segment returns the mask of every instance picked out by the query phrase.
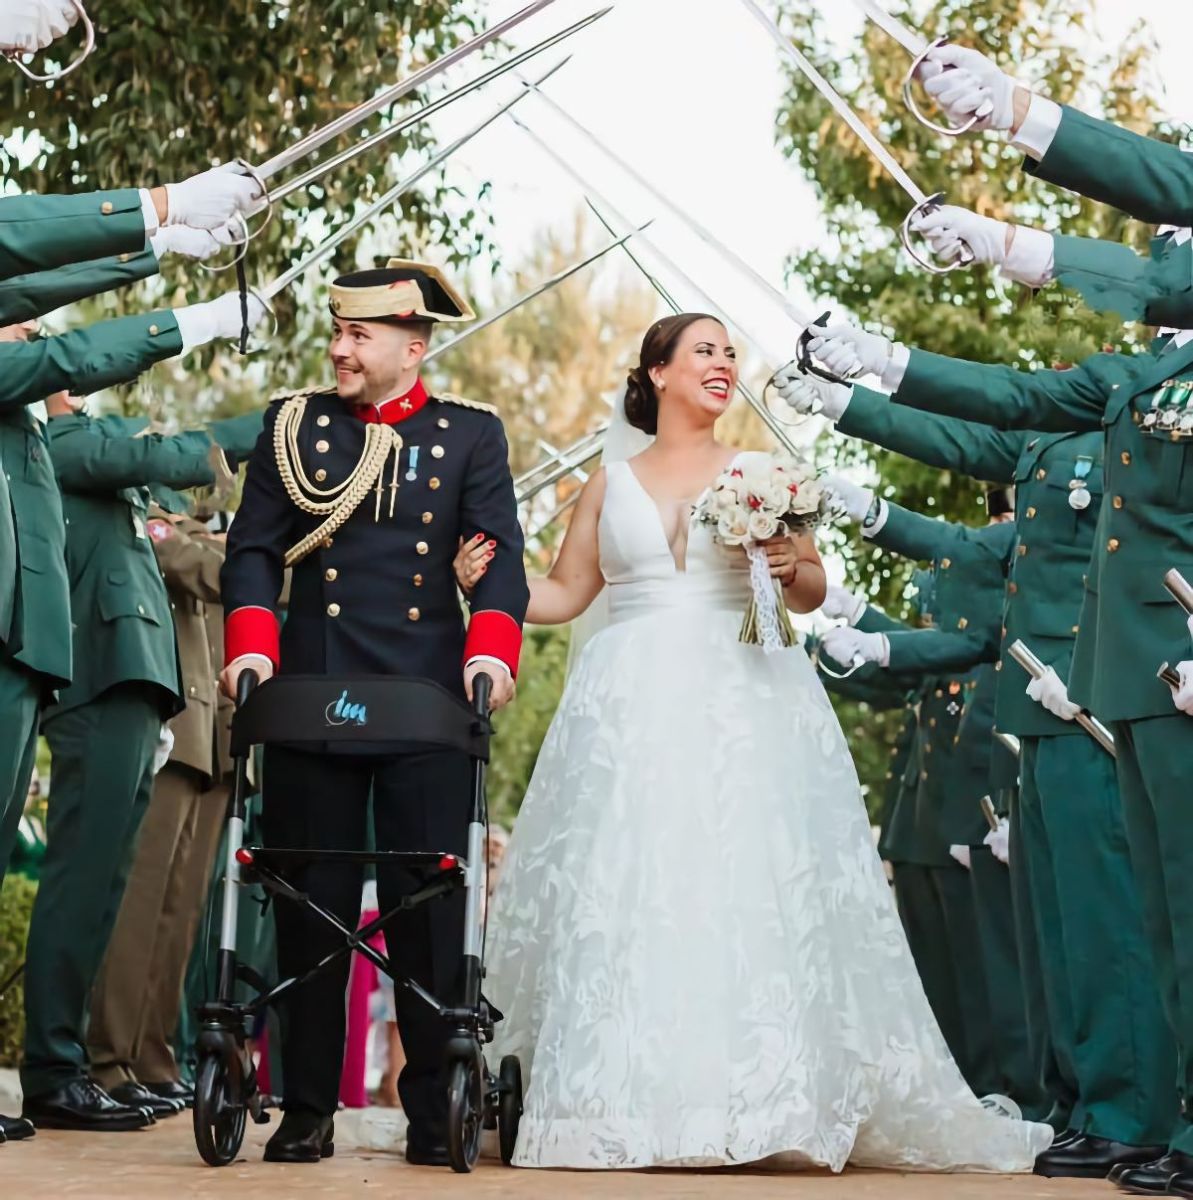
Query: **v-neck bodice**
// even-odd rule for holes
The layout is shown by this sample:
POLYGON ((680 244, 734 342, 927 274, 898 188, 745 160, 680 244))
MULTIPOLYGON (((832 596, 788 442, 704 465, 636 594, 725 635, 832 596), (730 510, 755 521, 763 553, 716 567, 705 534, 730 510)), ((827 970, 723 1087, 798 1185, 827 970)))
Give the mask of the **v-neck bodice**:
POLYGON ((731 552, 716 543, 709 528, 690 517, 683 570, 677 564, 667 538, 658 506, 626 462, 607 465, 605 496, 598 527, 601 572, 609 588, 610 620, 614 622, 648 614, 659 608, 694 607, 743 611, 750 594, 748 563, 744 554, 731 552))

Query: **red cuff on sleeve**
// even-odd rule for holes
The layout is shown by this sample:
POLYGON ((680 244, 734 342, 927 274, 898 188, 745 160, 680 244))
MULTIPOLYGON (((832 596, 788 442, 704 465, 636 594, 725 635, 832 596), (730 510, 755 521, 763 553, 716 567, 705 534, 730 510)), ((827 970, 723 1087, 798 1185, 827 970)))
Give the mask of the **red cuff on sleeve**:
POLYGON ((248 654, 260 654, 270 659, 276 671, 279 666, 280 653, 279 640, 279 623, 274 613, 266 608, 251 606, 236 609, 225 615, 225 665, 229 665, 241 656, 248 654))
POLYGON ((498 659, 509 667, 512 676, 516 679, 523 635, 521 625, 507 613, 497 610, 483 610, 472 614, 467 633, 464 654, 464 663, 480 654, 498 659))

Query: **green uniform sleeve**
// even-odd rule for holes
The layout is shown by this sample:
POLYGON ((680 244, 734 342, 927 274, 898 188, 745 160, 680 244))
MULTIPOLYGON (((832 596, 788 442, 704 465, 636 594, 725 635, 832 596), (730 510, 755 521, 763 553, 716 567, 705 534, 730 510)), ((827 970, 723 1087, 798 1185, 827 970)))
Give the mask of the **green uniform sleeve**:
POLYGON ((173 312, 162 311, 143 315, 120 318, 30 343, 0 343, 0 413, 33 403, 64 389, 81 396, 134 379, 154 363, 181 354, 182 342, 173 312))
POLYGON ((107 492, 159 483, 181 488, 211 485, 214 481, 214 473, 209 460, 212 444, 206 432, 194 432, 168 436, 152 434, 131 437, 115 435, 86 416, 80 414, 55 418, 47 424, 51 455, 60 484, 66 492, 107 492))
POLYGON ((912 410, 866 388, 855 385, 850 403, 835 425, 838 431, 935 467, 959 471, 971 477, 992 482, 1013 482, 1017 461, 1027 438, 1023 432, 1007 432, 955 418, 912 410))
POLYGON ((868 603, 855 624, 855 628, 862 632, 887 632, 892 630, 911 629, 909 625, 889 615, 879 608, 868 603))
POLYGON ((111 255, 140 253, 144 249, 146 233, 139 190, 131 188, 70 195, 23 195, 0 199, 0 280, 32 271, 41 271, 111 255))
POLYGON ((879 530, 869 538, 872 543, 886 550, 917 561, 924 561, 940 559, 969 544, 973 531, 967 527, 924 516, 888 501, 887 520, 879 530))
POLYGON ((1045 156, 1037 162, 1029 158, 1024 166, 1028 173, 1118 209, 1151 224, 1193 225, 1193 158, 1174 145, 1154 140, 1064 106, 1061 123, 1045 156))
POLYGON ((209 424, 208 430, 217 444, 238 463, 248 460, 264 427, 264 410, 258 410, 241 416, 216 420, 209 424))
POLYGON ((965 671, 982 662, 994 662, 998 660, 998 628, 972 627, 963 632, 959 631, 930 629, 897 631, 886 634, 890 651, 889 666, 892 671, 945 672, 965 671))
POLYGON ((1102 416, 1114 384, 1126 381, 1137 367, 1134 355, 1099 354, 1068 370, 1020 370, 1010 367, 978 364, 914 349, 903 379, 894 397, 897 404, 1003 428, 1061 432, 1100 429, 1102 416))
POLYGON ((0 282, 0 326, 30 320, 87 297, 116 289, 157 274, 159 267, 158 260, 152 250, 147 249, 137 252, 77 263, 57 269, 20 275, 0 282))

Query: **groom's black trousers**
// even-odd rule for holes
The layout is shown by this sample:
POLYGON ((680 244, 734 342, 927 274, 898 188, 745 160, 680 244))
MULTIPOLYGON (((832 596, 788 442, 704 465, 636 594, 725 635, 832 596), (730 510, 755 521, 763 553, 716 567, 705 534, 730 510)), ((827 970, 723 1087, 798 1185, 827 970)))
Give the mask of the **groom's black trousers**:
MULTIPOLYGON (((370 792, 377 850, 466 852, 472 781, 471 761, 465 754, 443 751, 395 756, 327 755, 266 746, 263 773, 263 829, 265 846, 350 850, 365 850, 370 792)), ((350 959, 346 958, 288 994, 281 1003, 284 1108, 330 1115, 336 1112, 344 1054, 346 994, 350 959)), ((386 949, 397 971, 418 981, 443 1003, 457 1003, 464 922, 464 892, 458 891, 399 915, 385 929, 386 949)), ((442 1076, 447 1025, 412 994, 399 987, 396 991, 397 1021, 407 1063, 399 1079, 399 1094, 415 1138, 443 1141, 447 1094, 442 1076)), ((283 979, 300 974, 345 942, 343 936, 297 903, 278 897, 274 902, 279 977, 283 979)), ((342 864, 312 864, 287 874, 296 886, 355 930, 361 909, 363 867, 342 864)), ((382 912, 394 906, 417 882, 410 872, 378 866, 378 892, 382 912)))

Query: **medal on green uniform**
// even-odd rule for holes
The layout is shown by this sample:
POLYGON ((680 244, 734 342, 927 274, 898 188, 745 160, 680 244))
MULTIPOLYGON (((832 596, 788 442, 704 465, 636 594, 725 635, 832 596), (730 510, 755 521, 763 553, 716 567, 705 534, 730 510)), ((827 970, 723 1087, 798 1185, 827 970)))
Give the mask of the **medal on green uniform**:
POLYGON ((1092 458, 1085 456, 1079 456, 1074 465, 1074 477, 1070 480, 1068 502, 1072 509, 1079 512, 1088 508, 1091 502, 1091 496, 1088 486, 1087 480, 1092 470, 1093 462, 1092 458))

